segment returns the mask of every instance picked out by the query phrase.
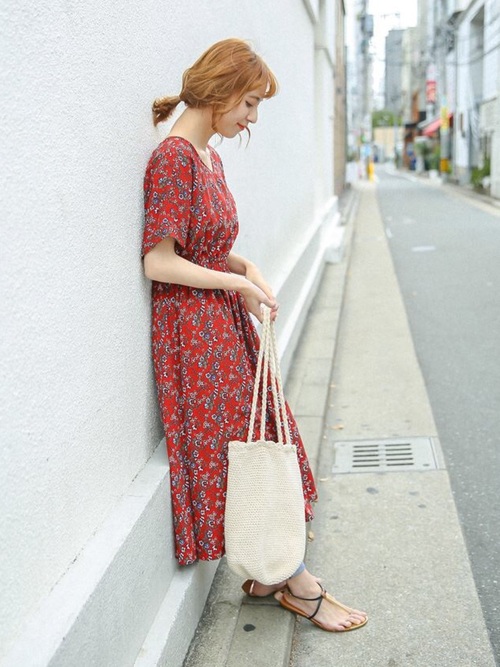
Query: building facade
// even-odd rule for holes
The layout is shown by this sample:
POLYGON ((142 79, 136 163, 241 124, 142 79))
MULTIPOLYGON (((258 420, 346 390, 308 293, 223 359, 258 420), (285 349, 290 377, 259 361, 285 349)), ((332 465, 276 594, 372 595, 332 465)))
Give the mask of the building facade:
POLYGON ((500 152, 496 150, 500 128, 499 98, 500 94, 500 43, 498 37, 500 30, 500 16, 497 0, 444 0, 438 3, 419 0, 419 37, 422 60, 425 64, 426 76, 420 87, 420 109, 424 109, 423 96, 425 90, 425 118, 419 124, 420 135, 431 137, 439 144, 442 174, 462 185, 478 187, 496 197, 500 196, 499 171, 500 152))
POLYGON ((385 108, 398 116, 402 115, 403 84, 404 55, 403 50, 403 40, 404 30, 399 29, 395 30, 390 30, 386 38, 385 45, 385 108))
POLYGON ((351 158, 364 160, 368 157, 372 135, 372 122, 371 117, 373 105, 373 74, 370 50, 370 41, 373 36, 373 16, 368 13, 368 0, 354 0, 346 5, 347 53, 347 105, 348 147, 351 158))
POLYGON ((335 31, 334 40, 335 50, 334 91, 334 189, 335 195, 340 196, 345 186, 347 150, 347 111, 346 70, 345 21, 346 13, 344 0, 335 0, 335 31))
POLYGON ((456 92, 455 101, 456 131, 454 137, 455 158, 454 165, 457 179, 461 183, 469 183, 476 173, 486 189, 495 197, 500 197, 500 152, 499 148, 500 120, 500 13, 496 0, 474 0, 459 16, 456 25, 456 92))

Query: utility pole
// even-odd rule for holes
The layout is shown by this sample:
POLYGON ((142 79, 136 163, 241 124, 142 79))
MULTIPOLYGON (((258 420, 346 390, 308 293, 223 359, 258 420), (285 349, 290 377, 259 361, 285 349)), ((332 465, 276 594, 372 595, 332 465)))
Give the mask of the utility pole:
POLYGON ((361 0, 361 10, 359 14, 359 18, 361 31, 361 62, 363 63, 361 101, 361 121, 362 125, 361 134, 360 156, 368 168, 371 157, 372 124, 371 68, 371 63, 369 47, 371 39, 373 35, 373 16, 367 13, 368 0, 361 0))
POLYGON ((440 167, 441 177, 446 181, 449 169, 450 147, 450 140, 448 110, 447 93, 447 64, 448 42, 447 5, 447 0, 441 0, 440 4, 441 12, 439 23, 439 37, 440 45, 439 49, 440 59, 440 113, 441 117, 440 136, 440 167))

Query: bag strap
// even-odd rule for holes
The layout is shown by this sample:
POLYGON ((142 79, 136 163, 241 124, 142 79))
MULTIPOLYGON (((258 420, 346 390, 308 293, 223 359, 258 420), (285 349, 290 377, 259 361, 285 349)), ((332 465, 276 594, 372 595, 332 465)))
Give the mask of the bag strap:
POLYGON ((283 389, 274 324, 271 320, 271 311, 268 307, 262 306, 263 314, 263 322, 253 395, 247 443, 252 441, 257 413, 258 397, 262 385, 262 398, 260 408, 260 440, 265 440, 266 405, 267 401, 267 379, 270 377, 278 439, 280 445, 284 442, 291 443, 291 437, 283 389))

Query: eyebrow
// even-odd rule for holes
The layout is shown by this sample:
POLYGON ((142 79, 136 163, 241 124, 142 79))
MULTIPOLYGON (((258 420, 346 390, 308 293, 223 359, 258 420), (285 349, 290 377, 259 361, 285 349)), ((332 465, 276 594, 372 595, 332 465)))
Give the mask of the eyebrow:
POLYGON ((258 96, 254 95, 250 95, 250 97, 259 101, 259 102, 263 101, 261 100, 263 99, 258 96))

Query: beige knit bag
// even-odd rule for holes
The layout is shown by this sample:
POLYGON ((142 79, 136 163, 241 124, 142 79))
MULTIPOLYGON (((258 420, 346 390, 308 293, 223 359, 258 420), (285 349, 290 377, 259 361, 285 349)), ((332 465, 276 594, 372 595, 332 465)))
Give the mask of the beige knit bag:
POLYGON ((229 567, 243 578, 256 580, 267 585, 278 583, 290 577, 298 568, 304 558, 306 536, 304 504, 301 476, 297 458, 296 446, 292 445, 283 392, 274 326, 270 318, 270 310, 265 308, 247 442, 233 441, 229 443, 229 454, 228 480, 225 515, 225 547, 229 567), (270 378, 278 438, 278 443, 265 440, 266 402, 261 400, 260 413, 260 439, 252 441, 254 431, 259 393, 262 385, 262 396, 267 396, 267 378, 270 378))

